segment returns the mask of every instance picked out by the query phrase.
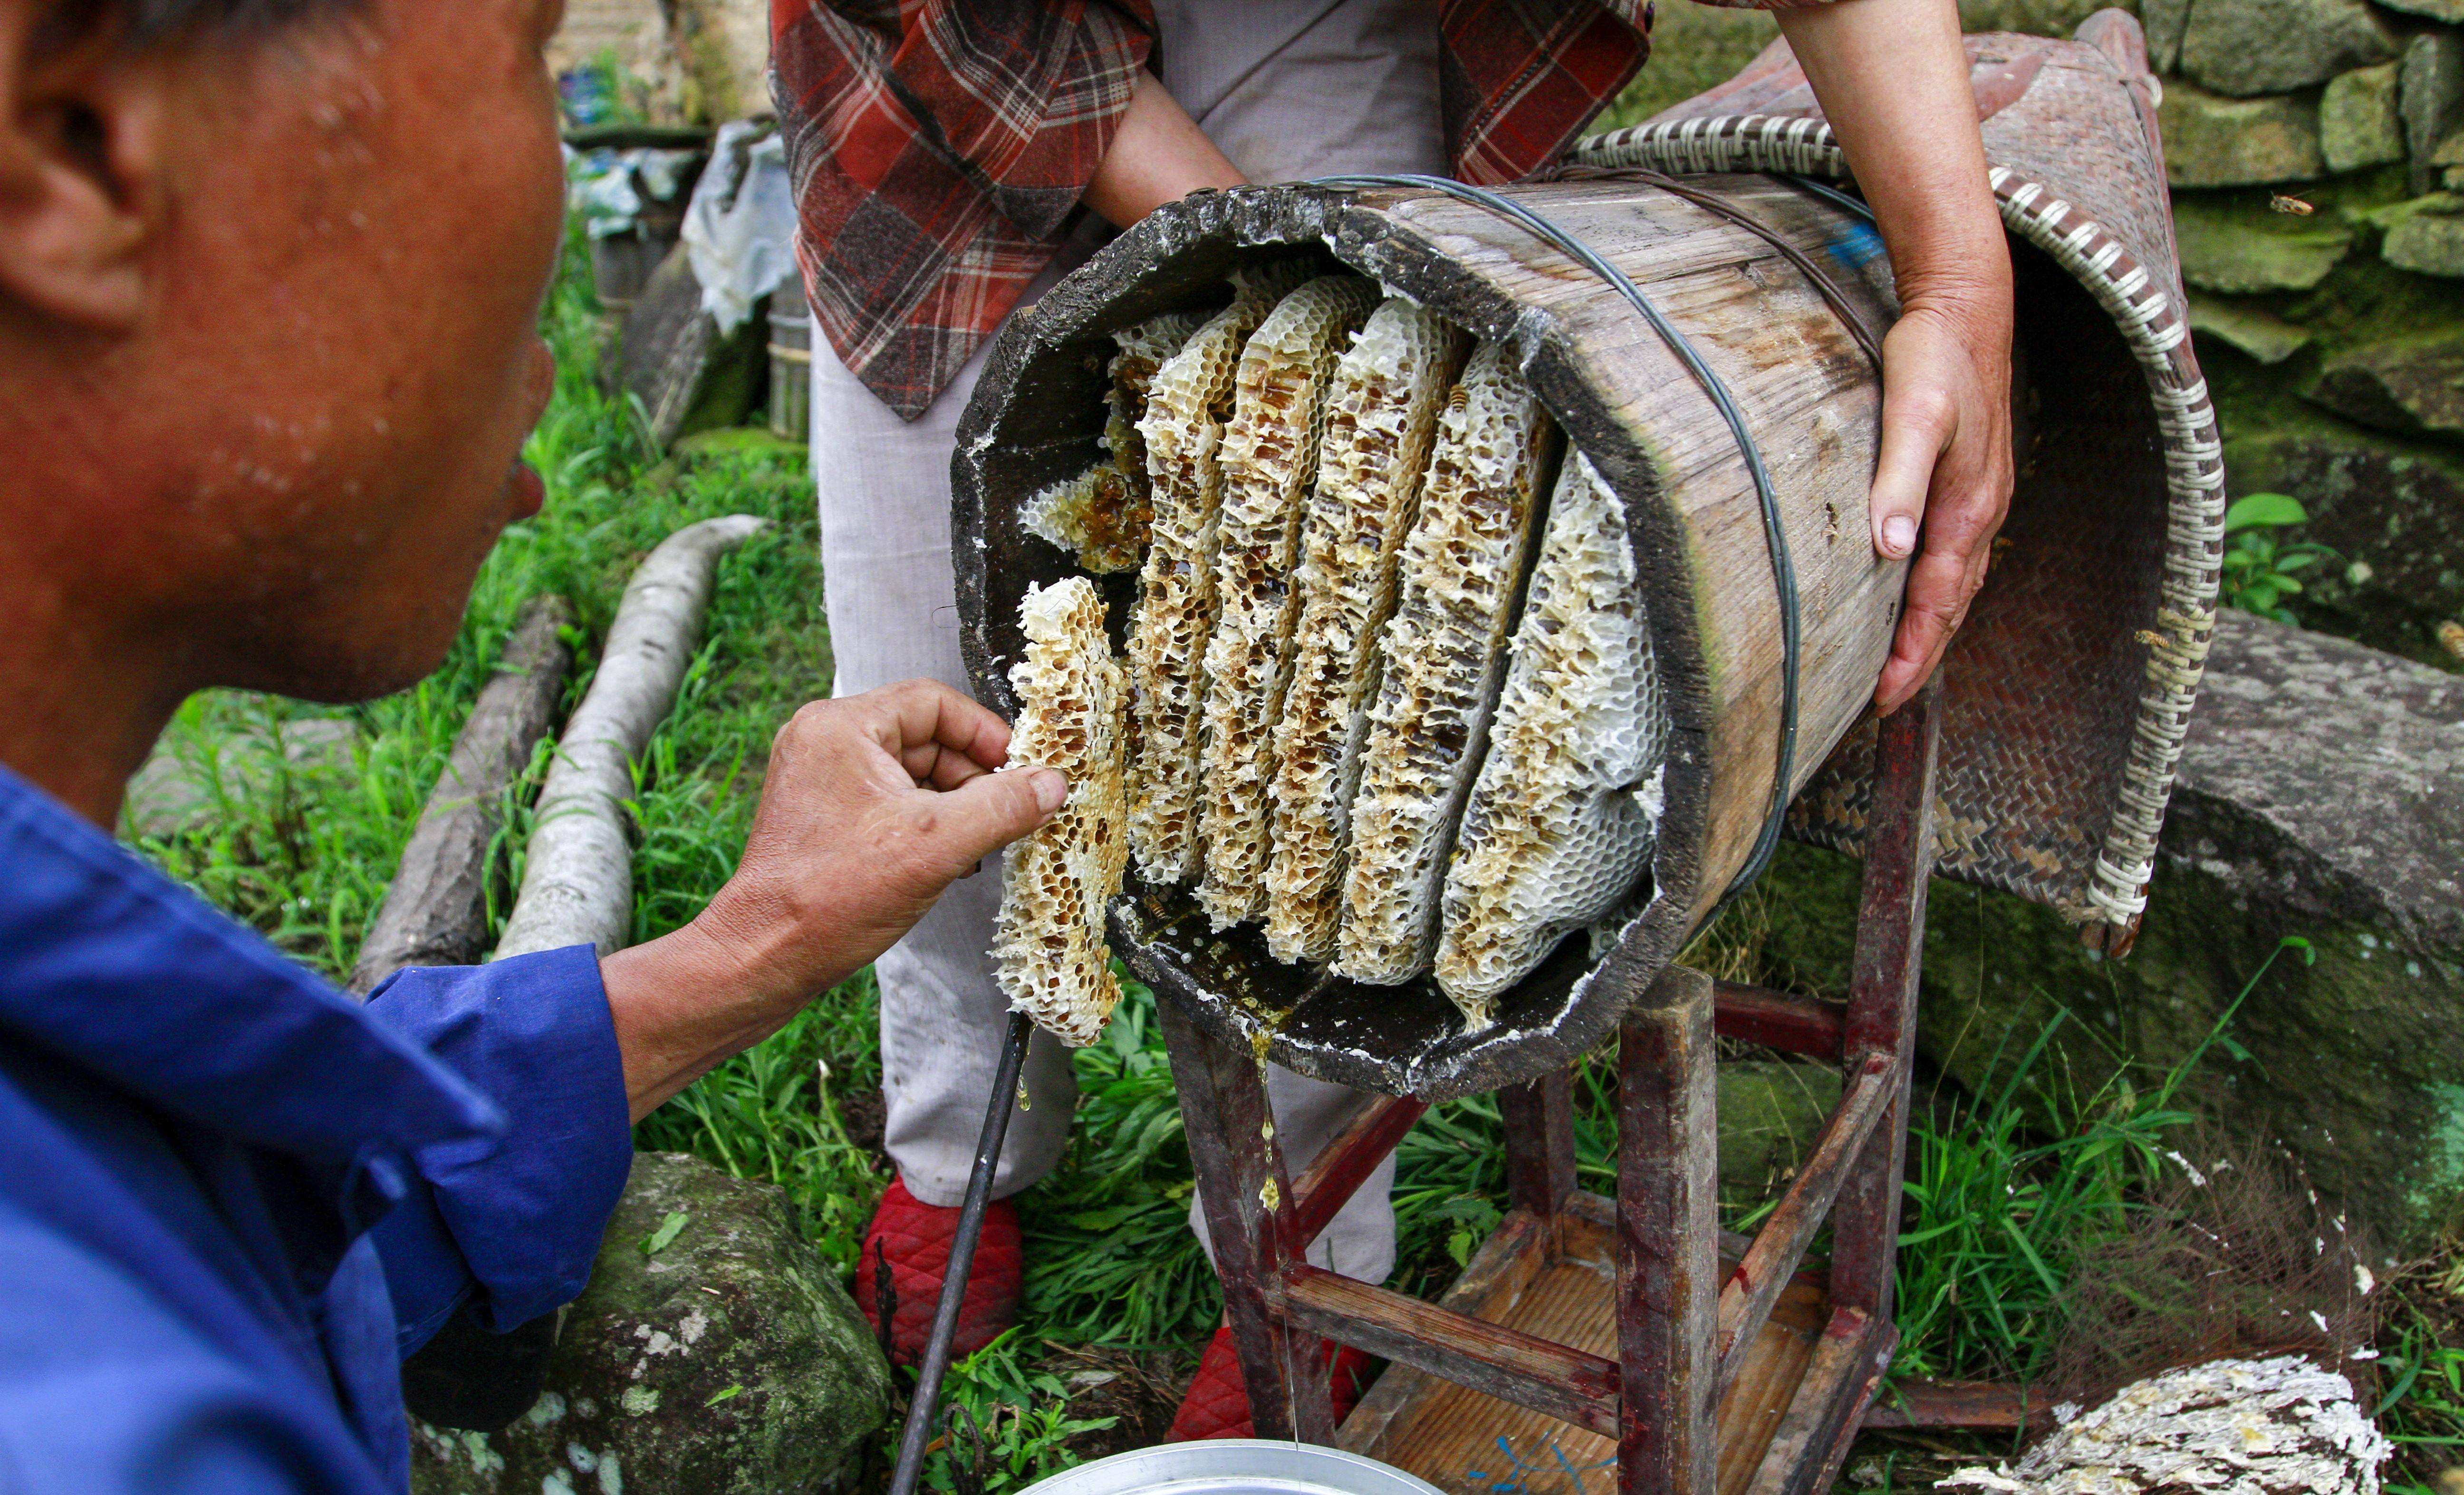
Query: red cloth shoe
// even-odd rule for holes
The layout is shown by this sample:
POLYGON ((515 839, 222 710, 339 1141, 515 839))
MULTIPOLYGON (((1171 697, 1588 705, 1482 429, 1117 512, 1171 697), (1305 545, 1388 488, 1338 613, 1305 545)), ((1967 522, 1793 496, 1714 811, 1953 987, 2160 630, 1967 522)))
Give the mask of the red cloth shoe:
MULTIPOLYGON (((937 1305, 961 1211, 956 1207, 935 1207, 913 1198, 900 1179, 889 1186, 865 1235, 853 1295, 878 1336, 884 1297, 891 1298, 889 1349, 894 1363, 912 1365, 921 1360, 937 1305), (886 1294, 881 1281, 885 1263, 889 1279, 886 1294)), ((962 1356, 983 1347, 1017 1322, 1023 1288, 1023 1242, 1016 1204, 1005 1199, 991 1201, 986 1211, 953 1341, 953 1356, 962 1356)))
MULTIPOLYGON (((1167 1436, 1166 1441, 1255 1437, 1254 1430, 1232 1332, 1228 1325, 1221 1327, 1208 1347, 1167 1436)), ((1339 1426, 1368 1387, 1371 1356, 1356 1348, 1329 1344, 1331 1360, 1331 1401, 1333 1421, 1339 1426)))

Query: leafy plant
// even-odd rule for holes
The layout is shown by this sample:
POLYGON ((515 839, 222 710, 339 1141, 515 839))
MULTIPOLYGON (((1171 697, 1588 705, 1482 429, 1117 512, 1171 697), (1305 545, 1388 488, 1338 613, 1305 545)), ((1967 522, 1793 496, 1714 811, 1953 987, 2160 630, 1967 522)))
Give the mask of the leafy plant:
POLYGON ((2034 1379, 2045 1369, 2063 1319, 2065 1292, 2077 1264, 2123 1236, 2142 1190, 2167 1165, 2167 1133, 2197 1119, 2180 1101, 2182 1088, 2211 1046, 2240 1052, 2226 1032, 2234 1015, 2281 953, 2294 949, 2305 962, 2316 956, 2307 940, 2291 936, 2271 953, 2197 1046, 2143 1092, 2123 1067, 2088 1094, 2044 1078, 2034 1081, 2039 1103, 2055 1107, 2053 1135, 2040 1133, 2021 1097, 2069 1015, 2064 1008, 2038 1033, 1997 1088, 1941 1116, 1913 1120, 1903 1190, 1910 1205, 1899 1242, 1898 1309, 1902 1339, 1893 1374, 1956 1379, 2034 1379))
POLYGON ((2223 526, 2229 539, 2222 562, 2222 598, 2227 605, 2289 624, 2299 621, 2280 604, 2283 598, 2302 593, 2302 583, 2296 575, 2336 556, 2332 549, 2317 542, 2288 540, 2280 532, 2307 521, 2307 512, 2298 499, 2283 494, 2263 493, 2247 495, 2229 506, 2223 526))
POLYGON ((942 1388, 946 1433, 930 1449, 923 1467, 923 1483, 945 1495, 996 1495, 1025 1486, 1074 1462, 1069 1440, 1113 1426, 1115 1418, 1077 1418, 1068 1416, 1068 1390, 1059 1377, 1022 1360, 1023 1334, 1015 1328, 950 1368, 942 1388))

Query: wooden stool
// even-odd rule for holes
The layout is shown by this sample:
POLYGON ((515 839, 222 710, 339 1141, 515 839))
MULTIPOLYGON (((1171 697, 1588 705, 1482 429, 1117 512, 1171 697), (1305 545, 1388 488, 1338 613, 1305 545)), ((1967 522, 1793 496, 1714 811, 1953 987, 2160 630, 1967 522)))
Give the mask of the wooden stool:
POLYGON ((1439 1305, 1307 1265, 1304 1250, 1427 1108, 1410 1097, 1375 1100, 1292 1181, 1271 1130, 1261 1058, 1212 1039, 1169 1001, 1160 1004, 1185 1125, 1258 1436, 1340 1445, 1406 1468, 1450 1490, 1579 1491, 1613 1465, 1620 1495, 1822 1490, 1844 1459, 1896 1344, 1892 1294, 1926 890, 1933 858, 1940 682, 1881 723, 1850 995, 1846 1007, 1728 983, 1673 965, 1632 1000, 1620 1025, 1617 1198, 1576 1189, 1569 1071, 1497 1091, 1507 1137, 1510 1211, 1439 1305), (1718 1227, 1715 1036, 1732 1037, 1839 1063, 1846 1080, 1840 1103, 1783 1198, 1755 1238, 1724 1237, 1718 1227), (1394 1362, 1339 1431, 1330 1421, 1322 1335, 1394 1362), (1825 1219, 1834 1224, 1828 1269, 1799 1269, 1825 1219))

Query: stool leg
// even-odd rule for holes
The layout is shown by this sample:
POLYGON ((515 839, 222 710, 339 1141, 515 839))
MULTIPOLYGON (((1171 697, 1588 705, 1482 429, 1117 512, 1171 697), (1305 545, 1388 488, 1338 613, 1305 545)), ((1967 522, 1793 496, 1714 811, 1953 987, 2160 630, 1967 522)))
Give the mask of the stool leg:
POLYGON ((1718 1256, 1715 1051, 1712 981, 1701 972, 1670 965, 1628 1012, 1621 1026, 1618 1180, 1617 1308, 1622 1378, 1618 1458, 1620 1495, 1711 1495, 1715 1485, 1718 1256))
POLYGON ((1290 1326, 1275 1308, 1287 1270, 1302 1254, 1292 1239, 1293 1191, 1280 1146, 1272 1139, 1263 1064, 1245 1047, 1236 1051, 1205 1034, 1168 1000, 1157 1003, 1229 1323, 1238 1347, 1256 1437, 1331 1444, 1333 1434, 1324 1340, 1290 1326))
POLYGON ((1851 1074, 1876 1053, 1892 1054, 1900 1065, 1898 1094, 1844 1182, 1835 1209, 1831 1289, 1834 1308, 1858 1308, 1879 1323, 1890 1320, 1927 890, 1935 855, 1933 817, 1941 716, 1939 674, 1911 700, 1881 724, 1859 920, 1855 940, 1842 1064, 1851 1074))
POLYGON ((1536 1080, 1507 1087, 1496 1092, 1505 1132, 1510 1205, 1545 1219, 1555 1215, 1576 1185, 1570 1071, 1560 1070, 1536 1080))

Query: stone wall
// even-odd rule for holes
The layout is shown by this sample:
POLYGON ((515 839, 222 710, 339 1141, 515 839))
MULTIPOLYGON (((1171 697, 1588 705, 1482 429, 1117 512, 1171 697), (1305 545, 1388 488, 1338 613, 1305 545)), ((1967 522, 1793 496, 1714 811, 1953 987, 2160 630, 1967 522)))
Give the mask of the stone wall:
MULTIPOLYGON (((2221 415, 2232 493, 2288 492, 2314 516, 2298 536, 2334 548, 2338 563, 2307 574, 2308 590, 2288 604, 2301 623, 2453 671, 2464 664, 2438 637, 2464 607, 2464 0, 2145 0, 2143 20, 2165 92, 2160 114, 2194 337, 2221 415)), ((1630 123, 1730 76, 1777 33, 1769 16, 1663 0, 1652 65, 1603 120, 1630 123)), ((2075 0, 1962 0, 1966 29, 2066 35, 2099 6, 2075 0)))

